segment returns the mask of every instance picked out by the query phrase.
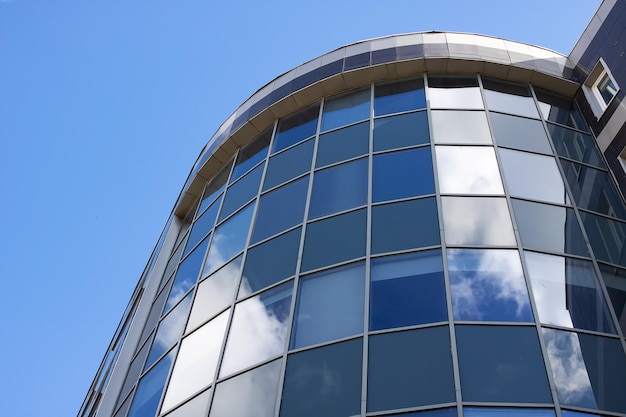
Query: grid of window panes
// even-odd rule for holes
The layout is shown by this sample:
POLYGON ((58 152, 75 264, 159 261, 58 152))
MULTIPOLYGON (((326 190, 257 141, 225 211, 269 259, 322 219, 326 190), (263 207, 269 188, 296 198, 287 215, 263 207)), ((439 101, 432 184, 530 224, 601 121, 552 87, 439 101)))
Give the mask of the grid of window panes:
POLYGON ((499 415, 576 416, 605 411, 626 415, 626 359, 622 337, 626 330, 626 209, 594 141, 570 99, 523 85, 473 75, 459 76, 430 75, 386 84, 371 85, 326 99, 278 121, 250 142, 206 186, 203 196, 184 221, 118 402, 117 417, 325 416, 388 415, 438 417, 499 415))

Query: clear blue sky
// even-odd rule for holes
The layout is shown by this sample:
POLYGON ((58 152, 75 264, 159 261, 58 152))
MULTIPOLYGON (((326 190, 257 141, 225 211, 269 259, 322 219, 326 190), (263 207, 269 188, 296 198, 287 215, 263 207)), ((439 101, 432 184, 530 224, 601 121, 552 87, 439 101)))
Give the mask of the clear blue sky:
POLYGON ((1 353, 0 394, 3 415, 14 417, 73 417, 77 412, 134 287, 198 152, 224 119, 252 93, 278 75, 310 59, 348 43, 389 34, 433 30, 479 33, 535 44, 568 54, 601 1, 597 0, 528 0, 515 2, 478 0, 318 1, 314 2, 256 1, 190 1, 0 0, 0 218, 3 222, 0 246, 0 290, 5 301, 0 305, 1 353))

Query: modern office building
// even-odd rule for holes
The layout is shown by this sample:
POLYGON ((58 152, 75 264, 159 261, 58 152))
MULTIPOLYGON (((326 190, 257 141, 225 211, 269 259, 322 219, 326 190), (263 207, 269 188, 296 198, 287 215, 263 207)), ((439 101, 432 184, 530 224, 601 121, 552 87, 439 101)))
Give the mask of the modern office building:
POLYGON ((431 32, 386 37, 352 44, 314 59, 276 78, 243 103, 211 138, 196 161, 134 293, 78 417, 307 417, 392 416, 431 417, 528 416, 539 417, 626 416, 626 207, 615 177, 621 178, 626 112, 620 85, 626 85, 624 58, 626 7, 625 1, 604 1, 570 57, 535 46, 479 35, 431 32))

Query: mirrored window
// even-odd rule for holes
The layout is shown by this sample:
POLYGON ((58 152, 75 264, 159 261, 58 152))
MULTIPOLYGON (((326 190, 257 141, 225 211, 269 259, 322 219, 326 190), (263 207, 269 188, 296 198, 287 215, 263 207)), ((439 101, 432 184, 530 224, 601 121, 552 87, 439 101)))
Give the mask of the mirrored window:
POLYGON ((370 89, 368 88, 325 100, 323 110, 321 131, 325 131, 369 118, 370 114, 370 89))
POLYGON ((375 102, 374 104, 376 116, 426 108, 426 101, 424 91, 423 78, 389 84, 379 85, 375 85, 375 102))
POLYGON ((435 146, 440 191, 444 194, 504 194, 502 183, 494 149, 490 147, 446 146, 435 146))
POLYGON ((323 134, 319 138, 316 162, 316 167, 321 167, 348 159, 367 154, 369 150, 369 122, 365 122, 348 127, 323 134))
POLYGON ((566 202, 566 197, 564 183, 554 158, 545 156, 505 149, 500 149, 501 164, 509 193, 514 196, 563 204, 566 202))
POLYGON ((231 169, 232 165, 232 159, 228 164, 221 169, 207 184, 204 190, 203 196, 198 209, 198 213, 201 213, 212 203, 220 196, 222 191, 225 189, 226 183, 230 174, 231 169))
POLYGON ((544 328, 543 332, 545 344, 558 394, 559 402, 563 405, 605 410, 622 413, 626 412, 626 397, 623 389, 626 384, 626 360, 624 352, 618 339, 613 339, 586 334, 544 328))
POLYGON ((548 154, 553 154, 547 135, 541 121, 491 112, 489 113, 496 143, 500 146, 548 154))
POLYGON ((514 250, 497 250, 449 249, 447 253, 448 266, 454 315, 454 320, 510 322, 533 322, 528 293, 518 251, 514 250))
POLYGON ((537 403, 553 403, 542 355, 535 326, 498 326, 456 325, 455 329, 456 333, 461 386, 464 401, 477 402, 537 403))
POLYGON ((484 93, 488 108, 491 110, 528 117, 539 118, 537 108, 527 85, 517 84, 502 81, 493 79, 483 78, 484 93))
POLYGON ((434 198, 428 198, 374 206, 372 210, 372 240, 371 249, 372 253, 382 253, 438 245, 440 244, 440 235, 436 202, 434 198))
POLYGON ((283 352, 286 344, 286 338, 293 286, 293 281, 290 281, 239 303, 236 306, 220 371, 220 378, 263 361, 283 352))
POLYGON ((239 280, 242 256, 238 256, 199 284, 191 311, 186 330, 188 332, 206 321, 227 307, 232 303, 239 280))
POLYGON ((197 281, 209 240, 209 238, 205 238, 196 248, 179 266, 166 304, 165 311, 169 311, 192 287, 197 281))
POLYGON ((505 198, 495 198, 442 197, 442 210, 446 242, 450 245, 474 245, 507 246, 516 245, 515 237, 507 204, 505 198))
POLYGON ((266 171, 263 188, 264 191, 286 182, 309 171, 311 167, 314 145, 314 140, 311 139, 279 154, 271 157, 268 162, 268 166, 266 171))
POLYGON ((430 146, 422 148, 399 151, 375 155, 373 162, 373 202, 379 202, 435 193, 432 159, 430 146))
POLYGON ((239 150, 231 179, 231 183, 240 177, 249 170, 263 160, 264 160, 267 155, 272 133, 272 129, 269 129, 256 137, 249 143, 239 150))
POLYGON ((258 194, 259 186, 263 172, 263 165, 260 165, 247 174, 234 184, 230 185, 225 195, 221 210, 220 212, 219 221, 221 221, 240 208, 258 194))
POLYGON ((492 144, 491 134, 490 133, 486 115, 484 111, 462 111, 440 110, 432 110, 431 116, 433 139, 435 143, 444 144, 492 144))
POLYGON ((438 250, 399 255, 372 259, 371 266, 369 329, 374 330, 408 326, 447 320, 447 312, 441 252, 438 250))
POLYGON ((626 270, 612 266, 606 265, 599 263, 600 270, 614 311, 617 317, 618 323, 622 331, 622 334, 626 334, 626 270))
POLYGON ((189 237, 186 244, 184 256, 210 231, 211 231, 215 223, 215 222, 219 208, 220 199, 211 205, 194 223, 189 237))
POLYGON ((151 340, 147 341, 149 342, 143 344, 143 345, 132 361, 128 369, 122 389, 120 390, 120 394, 117 401, 116 406, 117 407, 125 397, 129 394, 131 389, 133 388, 144 368, 143 364, 151 347, 151 340))
POLYGON ((331 167, 315 172, 313 179, 313 186, 309 210, 309 219, 315 218, 345 210, 363 205, 367 203, 368 181, 368 158, 363 158, 358 160, 331 167))
POLYGON ((555 94, 538 88, 534 88, 537 98, 540 110, 542 115, 545 120, 561 124, 581 130, 588 131, 588 128, 581 114, 576 107, 572 99, 567 97, 555 94))
POLYGON ((273 417, 275 408, 281 368, 281 361, 274 361, 225 381, 217 385, 209 417, 273 417))
POLYGON ((213 380, 230 310, 227 310, 182 340, 181 344, 162 406, 162 411, 167 411, 179 403, 210 384, 213 380))
POLYGON ((304 213, 309 183, 309 176, 306 176, 283 186, 261 196, 251 241, 255 243, 298 224, 302 223, 304 217, 304 213))
POLYGON ((591 262, 582 260, 531 252, 525 252, 525 257, 535 302, 541 323, 611 333, 615 332, 611 317, 591 262))
POLYGON ((285 117, 279 120, 277 129, 272 147, 272 154, 286 148, 314 135, 317 129, 319 110, 319 103, 291 115, 285 117))
POLYGON ((400 332, 370 336, 369 341, 367 407, 368 412, 414 407, 455 401, 454 382, 450 344, 450 336, 448 326, 400 332))
POLYGON ((248 239, 248 233, 255 204, 253 202, 226 221, 215 230, 214 236, 205 263, 202 276, 206 276, 216 270, 239 252, 243 250, 248 239))
POLYGON ((137 417, 152 416, 156 415, 159 403, 172 361, 174 353, 172 352, 166 356, 145 375, 139 383, 129 412, 128 417, 137 417))
POLYGON ((167 414, 167 417, 204 417, 208 409, 210 399, 211 389, 207 389, 206 391, 190 400, 170 413, 167 414))
POLYGON ((560 253, 569 253, 584 256, 589 256, 578 222, 572 209, 512 199, 512 203, 521 240, 524 247, 560 253))
POLYGON ((356 339, 319 348, 296 353, 288 356, 287 361, 280 413, 280 417, 289 417, 352 416, 359 415, 361 404, 362 344, 362 339, 356 339))
POLYGON ((363 263, 356 263, 300 278, 299 289, 290 347, 297 348, 325 342, 361 333, 363 332, 364 292, 365 280, 365 267, 363 263))
POLYGON ((598 167, 604 168, 604 164, 597 149, 595 141, 591 135, 581 133, 573 130, 547 123, 548 129, 558 155, 570 159, 598 167))
POLYGON ((430 106, 432 108, 451 108, 474 109, 483 109, 484 107, 482 98, 476 76, 428 76, 428 83, 429 87, 428 91, 430 106))
POLYGON ((581 218, 595 256, 600 260, 622 266, 626 266, 626 223, 589 213, 581 211, 581 218))
POLYGON ((527 408, 505 408, 483 407, 464 407, 464 417, 555 417, 555 413, 553 409, 527 408))
POLYGON ((360 257, 365 255, 367 214, 365 209, 359 210, 314 222, 307 225, 306 235, 304 244, 301 271, 307 271, 360 257))
POLYGON ((374 151, 379 151, 430 143, 430 138, 427 113, 426 111, 417 112, 399 115, 376 119, 374 122, 373 145, 374 151))

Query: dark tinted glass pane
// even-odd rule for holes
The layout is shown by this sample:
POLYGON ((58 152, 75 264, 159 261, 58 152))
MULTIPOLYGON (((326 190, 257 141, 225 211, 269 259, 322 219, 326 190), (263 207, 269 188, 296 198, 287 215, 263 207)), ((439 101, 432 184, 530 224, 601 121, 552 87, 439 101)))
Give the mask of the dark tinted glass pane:
POLYGON ((252 171, 247 174, 234 184, 230 185, 226 193, 220 214, 219 221, 224 219, 237 210, 258 194, 261 178, 263 171, 263 165, 257 167, 252 171))
POLYGON ((438 250, 372 259, 371 264, 370 309, 370 330, 379 330, 389 328, 408 326, 447 320, 447 312, 441 252, 438 250))
POLYGON ((197 281, 209 240, 209 238, 207 238, 198 245, 184 261, 180 264, 166 304, 165 311, 167 311, 177 303, 184 295, 197 281))
POLYGON ((301 227, 291 231, 270 240, 249 250, 246 259, 241 287, 239 294, 240 297, 250 294, 284 279, 295 274, 299 245, 300 245, 301 227))
POLYGON ((615 313, 618 319, 619 324, 622 330, 622 334, 626 334, 626 270, 602 264, 599 264, 600 270, 605 283, 608 294, 615 313))
POLYGON ((520 408, 492 408, 464 407, 464 416, 467 417, 555 417, 555 412, 551 409, 542 409, 520 408))
POLYGON ((317 129, 317 125, 319 112, 319 103, 299 112, 283 118, 279 120, 278 126, 272 147, 272 152, 276 152, 280 150, 288 147, 305 139, 314 135, 317 129))
POLYGON ((369 122, 359 124, 320 135, 317 153, 316 166, 320 167, 362 155, 367 154, 369 149, 369 122))
POLYGON ((533 321, 528 293, 518 252, 510 250, 461 250, 449 249, 447 253, 454 316, 455 320, 529 322, 533 321))
POLYGON ((541 89, 535 88, 536 95, 539 103, 540 110, 545 120, 573 127, 580 130, 588 131, 588 128, 582 116, 576 107, 572 99, 567 97, 554 94, 541 89))
POLYGON ((372 208, 372 253, 379 253, 437 245, 440 243, 440 237, 436 202, 434 198, 422 199, 376 206, 372 208))
POLYGON ((362 360, 362 340, 358 339, 294 354, 288 357, 280 413, 281 417, 290 417, 294 416, 303 417, 342 417, 358 415, 360 411, 362 360))
POLYGON ((389 416, 400 417, 458 417, 457 408, 444 408, 440 409, 421 411, 408 413, 394 414, 389 416))
POLYGON ((543 329, 544 338, 556 385, 560 404, 566 405, 605 410, 622 413, 626 412, 626 397, 623 390, 626 385, 626 359, 619 340, 585 334, 549 329, 543 329))
POLYGON ((263 190, 267 190, 302 174, 309 171, 311 168, 312 155, 314 146, 314 140, 309 140, 284 152, 274 156, 269 159, 268 165, 264 182, 263 190))
POLYGON ((618 193, 612 180, 607 172, 588 167, 561 159, 561 163, 574 198, 575 202, 579 207, 615 217, 626 219, 626 211, 620 195, 618 193))
POLYGON ((423 79, 416 79, 392 84, 380 85, 375 86, 375 114, 376 116, 401 112, 416 109, 426 108, 426 103, 424 89, 423 79))
POLYGON ((324 108, 322 118, 322 126, 321 131, 329 130, 338 127, 369 118, 370 114, 370 89, 362 90, 326 100, 324 104, 324 108))
POLYGON ((566 327, 573 327, 609 333, 615 333, 611 317, 591 262, 582 260, 529 252, 525 252, 526 263, 540 322, 566 327))
POLYGON ((550 154, 553 153, 541 121, 491 112, 489 112, 495 139, 497 144, 501 146, 550 154))
POLYGON ((152 369, 141 380, 136 391, 128 417, 150 417, 155 416, 160 399, 172 361, 174 352, 172 352, 165 357, 152 369))
POLYGON ((539 249, 561 253, 570 253, 588 257, 588 252, 578 222, 572 209, 535 203, 513 199, 512 203, 523 247, 539 249))
POLYGON ((298 296, 290 346, 294 348, 298 348, 358 334, 363 332, 364 292, 365 282, 365 267, 363 263, 358 263, 314 274, 300 279, 298 296))
POLYGON ((373 167, 373 201, 377 202, 435 193, 431 151, 430 147, 421 148, 376 155, 374 156, 373 167))
POLYGON ((455 401, 455 399, 449 331, 448 326, 371 336, 369 340, 369 354, 367 408, 368 412, 428 405, 455 401))
POLYGON ((555 147, 557 154, 561 156, 595 166, 604 168, 604 164, 599 154, 595 144, 595 140, 589 135, 580 133, 569 129, 548 123, 547 126, 555 147))
POLYGON ((267 155, 269 145, 271 138, 272 132, 271 128, 255 138, 240 150, 237 156, 237 161, 235 165, 231 179, 232 183, 251 168, 263 160, 267 155))
POLYGON ((202 213, 219 195, 224 189, 230 173, 232 165, 232 161, 221 169, 218 173, 213 179, 209 181, 205 187, 204 193, 198 209, 198 213, 202 213))
POLYGON ((301 267, 302 271, 310 270, 360 257, 365 255, 366 237, 366 227, 367 215, 366 210, 363 209, 348 213, 311 223, 307 227, 301 267))
POLYGON ((427 112, 423 111, 421 112, 411 113, 377 119, 374 121, 374 151, 379 151, 416 145, 430 143, 430 137, 428 123, 427 112))
POLYGON ((621 222, 581 211, 580 214, 595 256, 599 259, 603 261, 619 265, 626 266, 626 224, 621 222))
POLYGON ((313 187, 309 211, 309 218, 315 218, 341 211, 366 204, 367 200, 367 196, 368 180, 367 176, 368 170, 368 159, 364 158, 359 160, 328 168, 315 172, 313 180, 313 187))
POLYGON ((479 86, 478 81, 476 76, 461 76, 457 75, 451 76, 439 75, 441 76, 433 75, 428 75, 428 86, 431 88, 460 88, 477 87, 479 86))
POLYGON ((219 208, 219 199, 207 209, 196 221, 193 225, 191 232, 185 247, 185 255, 213 228, 219 208))
POLYGON ((257 242, 282 231, 303 222, 304 212, 309 181, 309 177, 307 176, 276 189, 262 196, 260 200, 253 233, 252 238, 253 243, 257 242))
POLYGON ((461 386, 464 401, 499 402, 508 402, 551 403, 552 401, 545 368, 535 327, 478 326, 459 325, 455 326, 459 359, 461 386))

